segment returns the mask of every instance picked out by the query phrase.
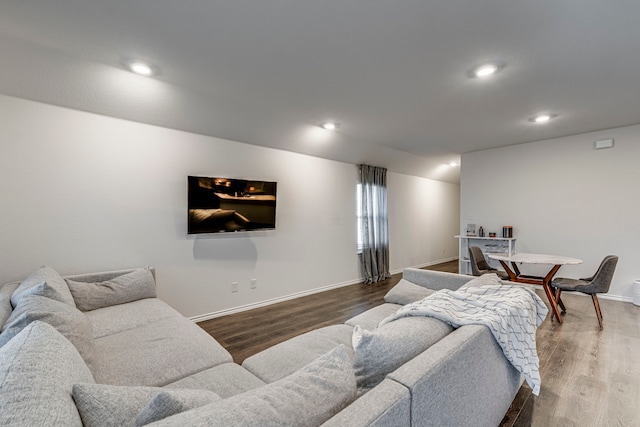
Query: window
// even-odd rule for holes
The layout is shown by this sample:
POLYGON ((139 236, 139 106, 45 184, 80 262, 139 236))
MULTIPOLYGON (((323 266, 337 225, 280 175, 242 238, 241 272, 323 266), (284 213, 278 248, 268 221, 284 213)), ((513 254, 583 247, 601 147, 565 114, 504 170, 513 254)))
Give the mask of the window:
MULTIPOLYGON (((363 215, 363 208, 362 204, 363 196, 363 183, 358 183, 356 187, 356 205, 357 227, 357 253, 360 254, 364 246, 364 237, 365 229, 369 230, 371 228, 370 223, 372 221, 379 224, 381 221, 386 225, 387 221, 386 202, 386 188, 375 185, 370 185, 366 187, 377 187, 371 189, 368 198, 370 199, 373 209, 368 209, 371 213, 368 222, 363 215), (382 200, 381 200, 384 196, 384 204, 381 204, 382 200), (380 209, 379 206, 384 206, 384 209, 380 209)), ((373 232, 380 235, 380 230, 376 233, 376 227, 373 227, 373 232)), ((385 235, 384 239, 385 243, 387 239, 385 235)), ((386 227, 385 225, 385 233, 386 235, 386 227)))
POLYGON ((359 172, 357 186, 357 205, 358 253, 360 257, 365 283, 373 283, 390 277, 389 268, 389 262, 387 204, 386 173, 386 168, 363 165, 359 165, 359 172))

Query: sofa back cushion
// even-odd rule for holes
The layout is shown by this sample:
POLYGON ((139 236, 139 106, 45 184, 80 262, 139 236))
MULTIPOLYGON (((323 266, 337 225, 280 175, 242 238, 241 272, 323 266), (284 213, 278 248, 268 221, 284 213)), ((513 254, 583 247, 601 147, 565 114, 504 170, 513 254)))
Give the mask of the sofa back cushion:
POLYGON ((405 268, 402 277, 412 283, 432 289, 436 290, 445 289, 455 290, 473 278, 470 276, 447 272, 414 268, 405 268))
POLYGON ((96 350, 91 323, 85 315, 76 308, 67 304, 39 295, 27 295, 20 298, 18 304, 3 327, 0 337, 0 347, 6 344, 28 325, 35 321, 42 321, 52 326, 73 344, 90 367, 94 365, 96 354, 96 350))
POLYGON ((144 426, 151 423, 194 408, 200 407, 222 399, 216 394, 206 390, 181 390, 177 389, 173 390, 169 389, 158 392, 139 413, 136 418, 135 423, 136 427, 144 426))
POLYGON ((155 280, 151 271, 149 268, 140 268, 119 276, 100 282, 89 282, 79 281, 67 278, 66 282, 69 288, 77 306, 82 311, 89 311, 105 307, 117 305, 135 301, 146 298, 152 298, 156 297, 155 280))
POLYGON ((150 426, 204 425, 212 427, 224 427, 237 425, 258 427, 287 425, 301 427, 320 425, 352 402, 356 396, 356 384, 350 354, 344 345, 340 345, 294 373, 277 381, 256 389, 152 423, 150 426))
POLYGON ((488 274, 484 274, 480 276, 475 277, 469 281, 464 285, 459 288, 463 289, 471 287, 490 286, 500 286, 504 284, 500 277, 495 273, 490 273, 488 274))
POLYGON ((405 279, 401 279, 384 297, 385 302, 402 305, 406 305, 425 298, 435 292, 434 290, 413 283, 405 279))
POLYGON ((88 383, 80 383, 73 386, 73 396, 82 420, 85 427, 124 426, 144 425, 148 423, 180 412, 207 404, 221 399, 217 394, 206 390, 174 389, 166 389, 158 387, 140 387, 118 386, 88 383))
POLYGON ((80 382, 93 382, 93 376, 75 347, 53 327, 43 322, 35 321, 28 325, 8 343, 0 349, 0 419, 0 425, 19 425, 42 426, 46 425, 73 426, 82 426, 81 420, 71 395, 73 384, 80 382))
POLYGON ((47 266, 43 266, 25 279, 12 294, 11 301, 13 307, 17 306, 21 297, 28 295, 39 295, 59 301, 75 307, 74 299, 64 279, 52 268, 47 266))
POLYGON ((365 392, 379 384, 387 374, 395 370, 413 358, 450 333, 454 329, 447 324, 435 318, 423 317, 406 317, 385 324, 371 331, 364 330, 360 326, 356 326, 353 333, 354 361, 354 366, 359 392, 365 392))

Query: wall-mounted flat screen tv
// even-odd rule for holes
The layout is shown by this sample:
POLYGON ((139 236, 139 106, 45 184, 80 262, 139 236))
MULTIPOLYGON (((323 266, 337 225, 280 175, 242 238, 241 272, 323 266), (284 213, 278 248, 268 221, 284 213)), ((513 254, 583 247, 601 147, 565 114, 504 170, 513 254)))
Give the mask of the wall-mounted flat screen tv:
POLYGON ((276 182, 237 179, 214 177, 204 177, 188 176, 188 234, 232 232, 256 230, 275 229, 276 223, 276 182))

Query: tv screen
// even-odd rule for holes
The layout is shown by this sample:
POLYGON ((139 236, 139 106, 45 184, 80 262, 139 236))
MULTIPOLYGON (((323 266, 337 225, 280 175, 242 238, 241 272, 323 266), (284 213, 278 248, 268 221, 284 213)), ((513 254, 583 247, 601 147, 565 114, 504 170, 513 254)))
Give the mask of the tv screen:
POLYGON ((276 182, 237 179, 214 177, 202 177, 188 176, 188 234, 232 232, 255 230, 275 229, 276 205, 276 182))

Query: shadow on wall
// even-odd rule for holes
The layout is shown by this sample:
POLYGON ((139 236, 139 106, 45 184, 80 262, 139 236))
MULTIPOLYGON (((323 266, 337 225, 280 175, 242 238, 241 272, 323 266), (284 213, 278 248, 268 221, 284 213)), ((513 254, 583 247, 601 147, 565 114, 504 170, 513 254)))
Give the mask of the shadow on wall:
POLYGON ((193 253, 194 259, 201 260, 221 261, 234 263, 238 266, 245 268, 254 268, 257 262, 257 249, 251 237, 255 237, 255 233, 233 233, 225 234, 196 236, 194 240, 193 253))

